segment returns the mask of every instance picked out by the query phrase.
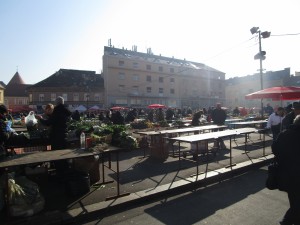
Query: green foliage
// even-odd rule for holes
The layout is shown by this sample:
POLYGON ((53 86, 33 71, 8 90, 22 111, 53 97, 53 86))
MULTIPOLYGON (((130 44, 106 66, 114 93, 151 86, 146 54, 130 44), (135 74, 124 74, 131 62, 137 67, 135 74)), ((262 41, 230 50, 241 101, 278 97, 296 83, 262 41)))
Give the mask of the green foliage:
POLYGON ((169 127, 169 125, 166 120, 161 120, 163 121, 159 121, 158 123, 160 127, 169 127))

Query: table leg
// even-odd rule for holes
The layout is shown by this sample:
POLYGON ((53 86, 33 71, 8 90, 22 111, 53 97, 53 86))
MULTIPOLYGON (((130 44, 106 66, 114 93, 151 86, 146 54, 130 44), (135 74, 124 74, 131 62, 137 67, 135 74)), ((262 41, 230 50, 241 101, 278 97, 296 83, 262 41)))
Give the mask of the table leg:
MULTIPOLYGON (((233 164, 232 161, 232 136, 229 137, 230 143, 230 165, 226 166, 226 168, 230 167, 232 169, 233 166, 236 166, 236 164, 233 164)), ((235 136, 234 134, 234 138, 235 140, 235 136)))
POLYGON ((117 179, 117 195, 109 197, 106 198, 106 200, 116 199, 117 198, 129 195, 131 194, 127 192, 126 193, 120 194, 120 189, 119 174, 119 154, 120 153, 116 152, 116 163, 117 169, 116 173, 117 179))

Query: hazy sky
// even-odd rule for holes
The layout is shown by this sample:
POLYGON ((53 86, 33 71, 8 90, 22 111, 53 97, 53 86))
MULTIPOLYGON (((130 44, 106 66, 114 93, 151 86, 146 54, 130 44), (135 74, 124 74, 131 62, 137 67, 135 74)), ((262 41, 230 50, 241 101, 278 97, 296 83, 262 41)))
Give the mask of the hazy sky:
POLYGON ((263 68, 268 71, 280 70, 290 66, 292 75, 295 71, 300 71, 300 31, 299 20, 300 0, 158 0, 0 0, 0 79, 6 83, 10 80, 17 70, 27 84, 33 84, 42 80, 56 72, 61 68, 68 69, 91 70, 100 73, 102 68, 103 47, 108 45, 109 38, 115 47, 131 49, 136 44, 138 52, 146 52, 147 48, 151 48, 154 54, 181 59, 185 59, 205 64, 226 73, 226 78, 254 74, 259 68, 259 61, 252 58, 258 51, 258 39, 250 33, 250 28, 257 26, 263 31, 271 31, 271 37, 267 39, 262 39, 262 49, 267 52, 266 58, 263 62, 263 68))

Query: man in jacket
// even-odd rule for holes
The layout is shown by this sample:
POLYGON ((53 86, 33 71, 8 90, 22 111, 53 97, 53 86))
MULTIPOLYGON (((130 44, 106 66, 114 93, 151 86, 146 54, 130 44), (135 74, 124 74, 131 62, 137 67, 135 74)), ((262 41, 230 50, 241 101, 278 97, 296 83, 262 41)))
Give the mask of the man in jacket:
POLYGON ((297 115, 293 123, 290 127, 279 134, 277 138, 272 145, 272 150, 275 156, 279 166, 279 189, 286 191, 288 194, 288 198, 290 203, 290 207, 286 213, 280 224, 285 225, 300 224, 300 160, 300 152, 299 148, 300 142, 300 115, 297 115))
POLYGON ((278 135, 282 129, 282 121, 284 117, 284 108, 282 107, 278 107, 277 111, 273 113, 269 116, 266 128, 269 129, 271 129, 273 137, 273 140, 277 140, 276 139, 278 135))
POLYGON ((283 119, 282 122, 282 129, 287 129, 292 123, 293 125, 293 120, 294 120, 296 116, 300 114, 300 102, 293 102, 292 106, 292 110, 288 113, 286 115, 283 119))
MULTIPOLYGON (((217 103, 216 106, 216 108, 212 110, 211 117, 212 119, 214 124, 219 125, 224 125, 227 116, 225 110, 224 111, 221 107, 221 103, 217 103)), ((215 144, 214 147, 217 147, 221 149, 226 149, 226 147, 222 138, 219 138, 215 144)))

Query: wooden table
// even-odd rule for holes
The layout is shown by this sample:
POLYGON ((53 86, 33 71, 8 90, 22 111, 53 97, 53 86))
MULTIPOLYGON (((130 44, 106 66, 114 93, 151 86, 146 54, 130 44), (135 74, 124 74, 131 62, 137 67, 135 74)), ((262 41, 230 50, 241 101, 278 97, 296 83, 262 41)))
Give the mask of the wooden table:
MULTIPOLYGON (((235 165, 236 164, 232 164, 232 145, 231 140, 233 136, 240 135, 244 134, 246 136, 251 133, 259 132, 261 130, 254 128, 241 128, 239 129, 227 130, 215 132, 205 133, 194 135, 178 137, 171 138, 174 142, 178 142, 179 144, 179 165, 180 167, 181 156, 180 152, 181 150, 180 146, 181 142, 192 143, 196 143, 197 148, 196 152, 198 156, 199 151, 198 144, 200 141, 204 141, 206 145, 206 149, 208 154, 208 142, 210 141, 214 141, 219 138, 225 137, 229 137, 230 141, 230 148, 229 146, 230 154, 230 165, 227 167, 231 167, 235 165)), ((197 175, 198 173, 198 157, 197 159, 197 175)), ((207 168, 208 166, 208 159, 207 161, 207 168)))
POLYGON ((230 123, 227 125, 232 125, 235 129, 237 125, 238 126, 242 126, 245 127, 249 126, 247 127, 251 126, 260 125, 260 127, 261 129, 263 125, 267 123, 267 120, 259 120, 255 121, 250 121, 236 122, 230 123))
MULTIPOLYGON (((165 151, 164 146, 164 141, 165 137, 169 140, 171 140, 171 136, 174 134, 180 135, 182 134, 197 133, 208 131, 214 131, 226 128, 228 126, 222 125, 207 125, 203 126, 191 127, 185 128, 171 129, 152 131, 136 131, 134 132, 143 136, 149 136, 150 138, 150 146, 152 150, 151 152, 151 156, 156 158, 165 159, 168 155, 168 151, 165 151)), ((174 149, 173 151, 173 157, 174 155, 174 149)), ((144 155, 145 157, 145 152, 144 155)))
POLYGON ((104 175, 105 173, 104 168, 106 167, 116 173, 117 190, 117 194, 114 196, 107 197, 106 200, 117 199, 115 198, 126 196, 130 194, 131 193, 126 192, 121 194, 120 191, 119 172, 119 153, 123 151, 128 151, 128 150, 123 148, 115 147, 110 147, 110 148, 99 151, 102 155, 103 154, 101 158, 102 158, 102 170, 103 178, 102 183, 98 183, 99 185, 104 184, 110 183, 113 181, 105 181, 105 177, 104 175), (111 154, 115 154, 116 156, 116 171, 112 170, 111 167, 111 154), (105 164, 105 160, 104 162, 105 155, 108 155, 109 159, 109 164, 108 168, 105 164))
MULTIPOLYGON (((124 151, 124 149, 118 147, 110 146, 109 148, 95 152, 79 149, 72 149, 54 150, 46 151, 34 152, 23 154, 19 154, 8 157, 0 161, 0 169, 4 169, 5 174, 6 178, 6 191, 5 195, 6 204, 9 205, 9 201, 8 196, 9 196, 8 181, 8 175, 9 169, 18 166, 26 165, 35 164, 54 161, 71 159, 87 157, 96 155, 100 155, 100 158, 102 158, 102 164, 103 182, 105 182, 105 177, 103 154, 108 154, 115 153, 117 157, 117 171, 115 171, 117 175, 117 195, 110 198, 115 198, 120 197, 126 194, 120 195, 119 172, 119 158, 118 156, 119 152, 124 151)), ((126 193, 127 196, 130 193, 126 193)))
MULTIPOLYGON (((39 163, 55 161, 60 160, 72 159, 76 158, 83 157, 93 156, 95 153, 79 149, 63 149, 65 150, 45 151, 28 153, 24 154, 14 155, 1 160, 0 163, 0 169, 4 169, 4 171, 6 179, 5 190, 6 188, 5 194, 5 198, 6 204, 9 209, 9 199, 8 176, 9 169, 17 166, 28 165, 39 163)), ((10 216, 9 214, 9 210, 8 208, 7 210, 8 216, 10 216)))

